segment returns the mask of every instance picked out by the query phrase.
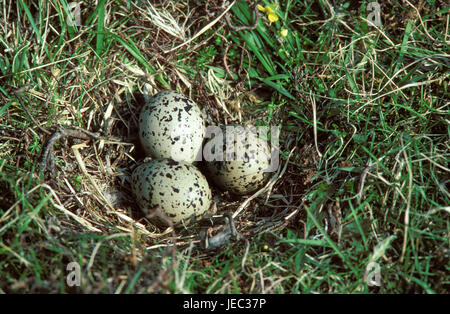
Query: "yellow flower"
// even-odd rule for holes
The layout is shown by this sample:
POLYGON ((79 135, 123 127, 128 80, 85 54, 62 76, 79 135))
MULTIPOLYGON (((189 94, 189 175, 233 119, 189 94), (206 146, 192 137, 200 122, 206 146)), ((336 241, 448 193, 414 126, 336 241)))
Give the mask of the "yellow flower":
POLYGON ((278 16, 274 13, 269 13, 268 16, 268 18, 271 23, 275 22, 279 20, 278 16))
POLYGON ((266 5, 266 7, 262 7, 264 6, 258 4, 257 7, 259 11, 266 12, 269 20, 271 23, 275 22, 279 20, 279 18, 274 11, 269 5, 266 5))
POLYGON ((274 14, 274 13, 273 9, 269 6, 267 5, 265 9, 265 11, 269 14, 274 14))
POLYGON ((281 28, 280 34, 282 37, 286 37, 288 34, 288 30, 284 28, 282 30, 281 28))

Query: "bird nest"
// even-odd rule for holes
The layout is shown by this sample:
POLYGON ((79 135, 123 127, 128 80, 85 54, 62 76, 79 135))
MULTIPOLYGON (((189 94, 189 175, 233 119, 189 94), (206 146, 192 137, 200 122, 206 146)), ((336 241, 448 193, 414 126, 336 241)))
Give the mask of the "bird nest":
MULTIPOLYGON (((118 231, 132 234, 139 242, 140 247, 146 250, 166 246, 174 249, 192 244, 201 248, 201 231, 208 228, 211 237, 226 229, 227 224, 219 219, 227 214, 231 216, 241 239, 249 239, 254 235, 281 229, 292 223, 297 223, 302 201, 302 192, 307 189, 314 174, 314 160, 318 152, 311 146, 299 148, 292 135, 286 135, 281 128, 279 149, 280 157, 279 166, 262 188, 251 195, 238 197, 212 186, 213 204, 210 215, 199 223, 179 228, 162 228, 152 224, 139 208, 131 191, 130 176, 136 165, 146 158, 139 143, 137 122, 140 110, 148 97, 169 86, 183 93, 200 105, 207 125, 239 124, 246 126, 259 124, 280 126, 287 115, 282 109, 276 109, 271 117, 254 113, 261 112, 259 95, 266 98, 275 97, 271 90, 258 86, 245 87, 245 70, 240 68, 233 69, 235 73, 242 73, 240 80, 234 81, 225 78, 212 69, 192 77, 171 62, 179 51, 187 51, 193 44, 179 45, 178 49, 168 49, 169 38, 165 34, 174 33, 178 43, 188 42, 187 37, 183 29, 170 29, 173 21, 162 15, 163 10, 148 11, 149 19, 153 18, 153 27, 149 32, 154 44, 149 48, 150 62, 154 65, 155 73, 150 75, 133 63, 124 64, 113 53, 110 59, 109 75, 114 76, 119 71, 122 75, 98 86, 94 94, 96 98, 78 110, 81 116, 76 116, 69 98, 64 103, 65 110, 60 114, 67 117, 66 123, 60 123, 55 132, 47 137, 47 144, 42 154, 40 165, 47 179, 45 186, 53 195, 53 205, 66 215, 67 219, 61 222, 76 230, 112 234, 118 231), (169 79, 165 87, 157 77, 163 72, 169 79), (75 119, 86 127, 75 127, 75 119), (166 29, 157 24, 165 22, 166 29), (213 229, 218 221, 220 228, 213 229)), ((226 73, 230 69, 225 57, 222 65, 226 73)), ((242 51, 241 57, 245 59, 245 47, 241 47, 242 51)))

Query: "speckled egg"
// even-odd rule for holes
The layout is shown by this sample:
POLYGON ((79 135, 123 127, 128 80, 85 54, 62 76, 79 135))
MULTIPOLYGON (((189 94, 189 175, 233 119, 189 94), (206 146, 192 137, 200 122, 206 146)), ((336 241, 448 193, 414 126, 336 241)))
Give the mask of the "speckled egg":
POLYGON ((148 100, 142 109, 139 119, 139 135, 141 143, 146 154, 155 158, 170 158, 177 161, 193 162, 196 158, 201 148, 205 130, 205 124, 200 109, 196 103, 184 95, 174 91, 168 90, 163 90, 148 100))
POLYGON ((238 126, 225 126, 221 128, 222 132, 222 136, 216 136, 205 143, 204 153, 210 152, 214 160, 206 162, 206 167, 213 181, 222 189, 238 195, 243 195, 251 193, 262 187, 270 173, 263 170, 269 169, 271 154, 267 141, 259 137, 255 129, 238 126))
MULTIPOLYGON (((183 162, 177 162, 170 159, 157 159, 150 162, 142 164, 135 169, 132 174, 132 188, 137 200, 138 204, 144 213, 151 214, 154 209, 158 209, 167 215, 175 225, 187 224, 201 217, 209 208, 211 204, 211 190, 205 177, 196 167, 189 163, 183 162)), ((155 216, 154 221, 160 225, 167 225, 166 221, 155 216)))

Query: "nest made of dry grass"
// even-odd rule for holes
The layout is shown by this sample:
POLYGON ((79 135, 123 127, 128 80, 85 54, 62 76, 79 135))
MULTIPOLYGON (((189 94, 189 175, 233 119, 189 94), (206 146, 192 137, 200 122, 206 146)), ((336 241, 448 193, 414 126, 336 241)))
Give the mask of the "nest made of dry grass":
MULTIPOLYGON (((135 166, 145 157, 140 146, 137 134, 137 118, 146 98, 165 88, 156 78, 159 73, 165 74, 172 89, 177 89, 190 97, 200 105, 208 125, 217 125, 235 123, 251 126, 257 122, 267 123, 267 116, 261 115, 256 118, 251 112, 259 103, 251 99, 244 85, 247 78, 246 70, 235 64, 233 71, 241 75, 238 81, 220 78, 213 71, 199 72, 193 79, 177 65, 177 52, 192 51, 183 62, 195 57, 195 49, 207 44, 217 32, 210 36, 198 36, 198 41, 188 41, 206 29, 217 30, 226 27, 225 22, 216 19, 229 8, 221 8, 217 2, 215 9, 211 0, 209 9, 203 6, 186 8, 183 3, 170 2, 165 6, 154 6, 149 3, 139 9, 143 17, 135 27, 137 32, 146 32, 146 41, 138 44, 158 73, 149 74, 133 61, 123 63, 123 48, 112 47, 107 60, 108 66, 102 69, 110 79, 99 84, 96 59, 92 54, 87 53, 84 57, 85 66, 78 67, 79 75, 71 75, 65 80, 66 90, 58 101, 59 119, 57 125, 73 126, 78 122, 91 132, 96 132, 98 138, 83 140, 70 137, 63 138, 55 147, 54 156, 61 161, 52 175, 47 174, 44 187, 52 192, 54 206, 66 215, 67 219, 59 222, 75 230, 112 234, 120 231, 138 235, 140 248, 145 249, 171 245, 176 242, 178 246, 187 246, 191 241, 198 242, 198 229, 196 225, 176 230, 159 228, 151 223, 141 212, 135 202, 130 186, 130 175, 135 166), (88 100, 81 109, 73 105, 84 90, 88 90, 88 100)), ((263 189, 251 196, 236 198, 213 187, 218 215, 228 212, 236 213, 238 231, 247 237, 264 232, 273 231, 287 226, 299 212, 302 192, 306 189, 313 174, 313 156, 318 154, 312 146, 299 149, 293 139, 281 133, 280 152, 284 152, 278 171, 263 189)), ((286 113, 281 108, 274 113, 270 124, 280 124, 286 113)), ((33 88, 29 93, 29 98, 44 100, 48 95, 33 88)), ((217 66, 229 70, 232 65, 228 64, 225 56, 217 58, 217 66)), ((55 65, 51 70, 53 76, 58 77, 60 69, 55 65)), ((55 81, 48 91, 64 88, 55 81)), ((83 43, 80 38, 72 43, 75 48, 83 43)), ((248 54, 244 47, 240 47, 242 59, 248 54)))

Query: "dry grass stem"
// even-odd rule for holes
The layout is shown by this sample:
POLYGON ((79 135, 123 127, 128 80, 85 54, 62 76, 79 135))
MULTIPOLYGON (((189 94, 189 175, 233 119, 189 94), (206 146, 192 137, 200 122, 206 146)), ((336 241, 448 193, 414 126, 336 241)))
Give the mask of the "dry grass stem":
POLYGON ((228 13, 228 11, 232 8, 236 1, 237 0, 233 0, 233 2, 215 19, 203 28, 197 33, 192 37, 181 44, 168 50, 164 51, 164 53, 169 53, 178 49, 188 44, 193 41, 204 33, 208 30, 212 28, 216 23, 222 19, 224 15, 228 13))

